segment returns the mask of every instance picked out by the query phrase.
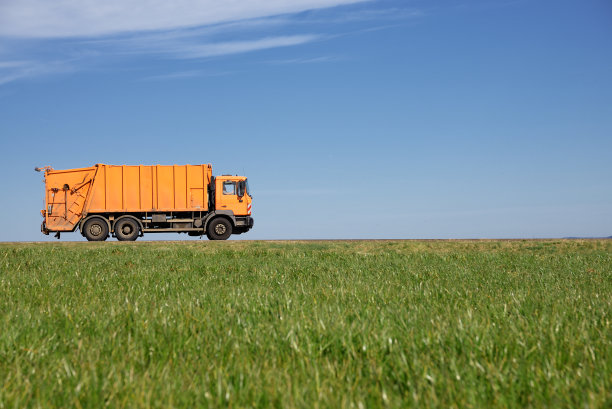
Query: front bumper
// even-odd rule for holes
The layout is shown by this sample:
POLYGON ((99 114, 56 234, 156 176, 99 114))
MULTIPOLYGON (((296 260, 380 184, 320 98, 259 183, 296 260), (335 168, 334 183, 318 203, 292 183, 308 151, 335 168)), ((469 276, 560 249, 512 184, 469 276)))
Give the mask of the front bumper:
POLYGON ((254 223, 254 219, 250 216, 238 216, 240 217, 236 217, 236 228, 241 231, 245 232, 249 230, 253 227, 254 223))

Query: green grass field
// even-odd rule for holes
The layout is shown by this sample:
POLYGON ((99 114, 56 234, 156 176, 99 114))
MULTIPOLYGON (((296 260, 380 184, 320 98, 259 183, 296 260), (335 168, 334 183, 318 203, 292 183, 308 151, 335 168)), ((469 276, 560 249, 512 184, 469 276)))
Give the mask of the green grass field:
POLYGON ((472 241, 287 242, 194 242, 0 244, 0 408, 42 407, 127 408, 209 407, 350 408, 393 407, 548 407, 555 408, 612 407, 612 240, 572 241, 472 241))

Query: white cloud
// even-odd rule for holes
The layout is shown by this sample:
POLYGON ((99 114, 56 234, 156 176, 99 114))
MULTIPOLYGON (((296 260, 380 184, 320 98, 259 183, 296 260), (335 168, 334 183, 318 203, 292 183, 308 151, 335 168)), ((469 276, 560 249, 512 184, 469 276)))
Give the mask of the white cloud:
POLYGON ((142 81, 151 81, 174 80, 187 79, 197 77, 216 77, 228 75, 234 73, 230 71, 220 72, 211 72, 200 70, 189 70, 187 71, 181 71, 169 73, 167 74, 155 75, 143 78, 142 81))
POLYGON ((271 37, 254 40, 242 41, 232 41, 202 44, 186 44, 178 45, 170 51, 178 56, 182 58, 199 58, 241 53, 272 48, 291 46, 302 44, 316 40, 319 37, 315 35, 297 35, 293 36, 289 36, 271 37))
POLYGON ((271 60, 265 62, 271 64, 310 64, 317 63, 332 62, 341 60, 341 58, 337 56, 322 56, 318 57, 310 57, 296 58, 280 60, 271 60))
POLYGON ((47 61, 43 62, 35 61, 0 61, 0 85, 26 78, 36 77, 73 71, 73 69, 66 61, 47 61))
MULTIPOLYGON (((340 24, 413 17, 419 14, 413 10, 364 7, 339 7, 333 10, 325 10, 333 7, 373 1, 369 0, 43 0, 0 0, 0 85, 22 79, 84 70, 100 66, 109 69, 132 58, 148 55, 177 60, 209 58, 298 45, 332 39, 340 34, 321 34, 321 25, 336 27, 340 24), (310 11, 302 16, 294 13, 310 11)), ((212 75, 199 69, 185 70, 178 66, 169 73, 145 76, 143 80, 168 80, 212 75)), ((302 64, 336 61, 338 57, 295 57, 269 61, 278 64, 302 64)))
POLYGON ((0 36, 30 38, 83 37, 152 30, 166 30, 215 24, 225 22, 256 18, 361 2, 366 0, 171 0, 15 0, 0 2, 0 36))
MULTIPOLYGON (((354 23, 371 21, 376 20, 380 21, 397 20, 403 20, 412 19, 425 16, 425 12, 423 10, 414 8, 399 8, 363 8, 346 12, 341 14, 337 14, 332 16, 316 17, 310 20, 310 23, 317 21, 321 23, 354 23)), ((316 15, 322 13, 313 13, 316 15)))
POLYGON ((28 61, 0 61, 0 69, 14 68, 18 68, 26 66, 30 64, 30 62, 28 61))
POLYGON ((300 45, 324 38, 320 35, 310 34, 275 36, 269 36, 246 40, 220 40, 212 41, 202 34, 206 32, 206 28, 194 30, 182 30, 133 35, 121 37, 110 37, 99 40, 85 41, 82 45, 101 51, 107 50, 116 54, 158 54, 178 59, 193 59, 222 56, 274 48, 300 45))

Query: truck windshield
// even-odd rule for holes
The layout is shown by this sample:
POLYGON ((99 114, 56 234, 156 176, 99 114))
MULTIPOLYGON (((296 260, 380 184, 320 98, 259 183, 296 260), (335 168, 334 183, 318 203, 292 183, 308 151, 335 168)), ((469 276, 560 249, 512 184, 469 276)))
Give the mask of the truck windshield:
POLYGON ((246 191, 247 195, 251 196, 251 194, 249 186, 248 179, 245 179, 246 191))

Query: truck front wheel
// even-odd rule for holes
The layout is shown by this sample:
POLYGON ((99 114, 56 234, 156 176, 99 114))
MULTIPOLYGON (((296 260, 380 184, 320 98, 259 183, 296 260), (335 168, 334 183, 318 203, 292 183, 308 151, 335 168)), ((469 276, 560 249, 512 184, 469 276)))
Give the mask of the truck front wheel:
POLYGON ((82 233, 85 238, 89 241, 103 241, 107 239, 109 232, 108 225, 105 220, 97 217, 87 220, 84 224, 82 233))
POLYGON ((214 219, 208 224, 207 229, 207 237, 211 240, 225 240, 229 238, 232 233, 232 227, 230 222, 226 219, 222 217, 219 217, 214 219))

